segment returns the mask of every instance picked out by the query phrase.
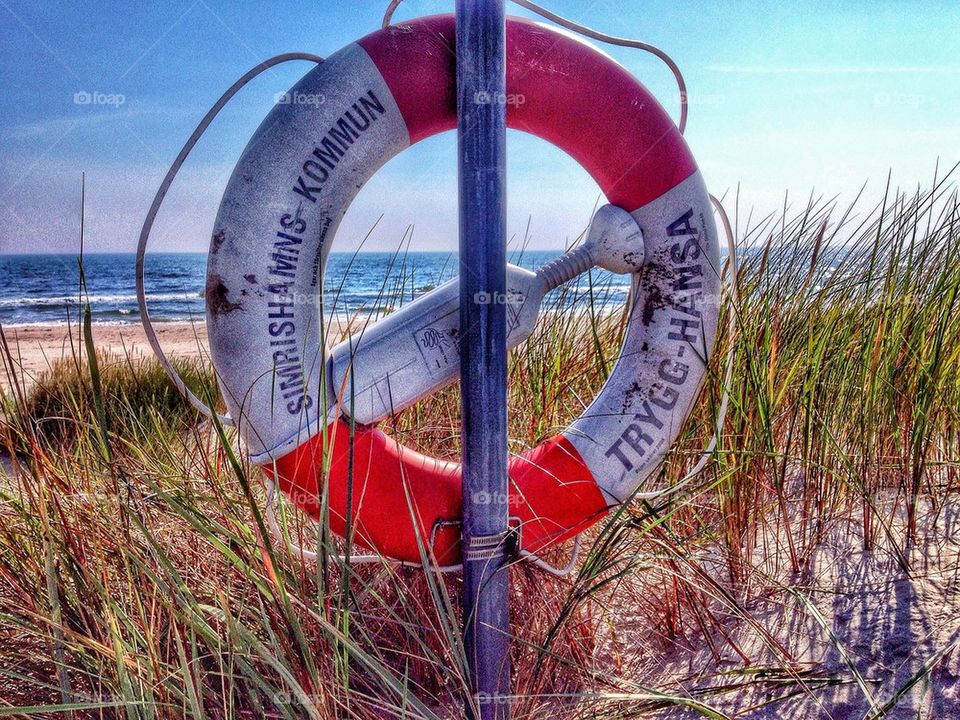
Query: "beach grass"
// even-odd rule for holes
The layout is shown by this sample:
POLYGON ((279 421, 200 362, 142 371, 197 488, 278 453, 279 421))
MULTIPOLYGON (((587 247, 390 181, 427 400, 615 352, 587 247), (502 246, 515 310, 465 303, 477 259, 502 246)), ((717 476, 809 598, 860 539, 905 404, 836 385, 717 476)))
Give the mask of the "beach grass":
MULTIPOLYGON (((103 420, 113 433, 127 441, 164 443, 198 423, 202 415, 184 402, 159 363, 127 355, 117 359, 99 351, 98 358, 100 393, 105 400, 103 420)), ((23 393, 24 403, 19 409, 21 420, 32 425, 36 440, 49 447, 61 447, 69 450, 89 428, 89 419, 97 413, 93 384, 88 367, 83 359, 68 357, 58 361, 23 393)), ((174 363, 178 373, 192 386, 202 392, 204 397, 215 396, 216 388, 214 374, 202 362, 192 359, 175 359, 174 363)), ((20 452, 29 453, 29 446, 23 445, 20 452)))
MULTIPOLYGON (((673 717, 822 717, 842 706, 842 717, 885 716, 951 701, 938 670, 953 661, 959 636, 948 624, 913 636, 904 662, 886 674, 864 656, 865 628, 855 637, 824 598, 859 596, 877 614, 897 598, 859 587, 857 577, 826 566, 822 558, 889 559, 885 577, 912 589, 938 563, 956 574, 956 555, 927 552, 950 543, 960 463, 960 230, 957 195, 948 175, 925 190, 905 194, 890 188, 878 207, 844 206, 816 198, 772 218, 735 213, 739 264, 737 307, 725 298, 720 328, 735 310, 735 336, 720 333, 706 386, 681 438, 645 491, 681 481, 711 440, 722 395, 731 398, 726 422, 708 467, 676 494, 628 503, 585 536, 586 549, 575 574, 560 580, 519 562, 512 568, 513 706, 515 718, 673 717), (733 353, 733 381, 725 388, 722 368, 733 353), (797 640, 820 632, 820 642, 812 651, 797 640)), ((140 718, 298 717, 461 717, 467 672, 459 632, 459 577, 389 564, 355 565, 340 561, 343 544, 287 507, 282 522, 291 540, 322 553, 317 564, 292 554, 265 530, 263 476, 247 463, 234 434, 198 415, 181 400, 154 361, 109 358, 95 352, 97 327, 81 326, 76 351, 29 387, 13 376, 3 402, 2 439, 11 465, 0 487, 0 713, 140 718)), ((510 443, 517 453, 564 428, 596 393, 613 363, 624 327, 621 314, 597 311, 602 285, 560 290, 531 338, 510 359, 510 443)), ((451 386, 387 422, 388 432, 424 452, 456 460, 459 452, 459 395, 451 386)), ((212 370, 199 360, 178 367, 202 397, 215 396, 212 370)), ((15 373, 11 352, 3 347, 6 372, 15 373)))

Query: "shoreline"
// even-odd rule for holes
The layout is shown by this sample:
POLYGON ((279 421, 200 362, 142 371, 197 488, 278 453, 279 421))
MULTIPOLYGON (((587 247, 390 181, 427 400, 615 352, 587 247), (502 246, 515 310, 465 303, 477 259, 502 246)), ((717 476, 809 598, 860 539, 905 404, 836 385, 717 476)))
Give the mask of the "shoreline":
MULTIPOLYGON (((15 376, 20 383, 28 387, 34 384, 41 375, 59 361, 82 349, 80 325, 60 323, 56 324, 8 325, 2 327, 12 361, 4 353, 0 369, 0 389, 7 390, 11 385, 11 376, 15 376)), ((138 322, 125 323, 92 323, 93 342, 98 350, 117 358, 147 359, 154 356, 142 325, 138 322)), ((171 358, 196 358, 209 356, 205 324, 198 321, 163 321, 154 323, 156 334, 167 356, 171 358)))
MULTIPOLYGON (((55 322, 22 324, 0 324, 11 358, 0 348, 0 391, 8 391, 13 385, 11 380, 14 376, 20 385, 28 389, 36 383, 39 377, 57 363, 83 350, 81 327, 78 323, 55 322)), ((92 322, 94 346, 109 358, 140 360, 153 358, 154 354, 141 323, 137 320, 128 322, 120 321, 92 322)), ((153 320, 154 330, 167 357, 171 359, 209 359, 209 346, 204 319, 191 320, 153 320)), ((327 318, 327 335, 336 342, 351 324, 360 325, 368 321, 367 317, 334 316, 327 318)), ((621 307, 596 314, 608 317, 623 311, 621 307)), ((540 316, 554 315, 564 310, 544 309, 540 316)))

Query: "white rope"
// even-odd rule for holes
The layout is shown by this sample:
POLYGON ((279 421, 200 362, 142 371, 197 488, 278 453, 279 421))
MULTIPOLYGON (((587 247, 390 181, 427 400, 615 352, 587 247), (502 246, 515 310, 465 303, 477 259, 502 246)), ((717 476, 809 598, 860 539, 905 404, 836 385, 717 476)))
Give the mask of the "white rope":
MULTIPOLYGON (((682 134, 685 130, 688 107, 686 85, 678 65, 667 53, 656 46, 642 41, 605 34, 561 16, 529 0, 511 0, 516 4, 566 29, 586 37, 611 45, 641 50, 652 54, 662 61, 670 69, 677 83, 679 92, 680 112, 678 127, 682 134)), ((392 21, 392 16, 403 0, 391 0, 386 10, 381 25, 382 29, 388 27, 392 21)))
MULTIPOLYGON (((308 550, 291 540, 282 530, 276 516, 277 496, 276 485, 271 479, 266 482, 267 492, 265 507, 265 514, 268 528, 272 537, 275 541, 283 544, 291 555, 297 556, 307 563, 315 563, 319 557, 316 552, 308 550)), ((386 559, 376 554, 364 554, 356 555, 350 554, 349 563, 354 564, 368 564, 382 562, 386 559)), ((333 555, 342 562, 346 563, 348 558, 344 555, 333 555)))
POLYGON ((285 53, 268 59, 247 72, 228 89, 208 111, 196 127, 169 169, 154 198, 139 235, 136 259, 136 293, 141 320, 148 340, 158 360, 177 389, 198 410, 211 419, 216 417, 224 425, 233 426, 235 421, 228 415, 219 415, 207 405, 189 389, 167 357, 156 334, 148 311, 144 280, 144 268, 147 245, 154 222, 166 195, 176 176, 190 153, 214 119, 239 90, 267 69, 283 63, 298 60, 305 60, 322 63, 322 57, 306 53, 285 53))
MULTIPOLYGON (((265 508, 265 513, 268 529, 273 540, 284 545, 289 553, 296 557, 300 557, 305 563, 315 563, 319 557, 316 552, 308 550, 292 540, 283 531, 276 516, 276 510, 279 495, 276 490, 276 484, 269 479, 266 483, 267 493, 265 508)), ((331 557, 343 564, 371 564, 375 563, 396 564, 409 567, 422 568, 423 564, 395 560, 376 553, 350 554, 349 558, 343 554, 332 553, 327 557, 331 557)), ((462 570, 462 563, 443 566, 432 564, 428 565, 433 571, 442 573, 462 570)))
POLYGON ((731 385, 734 366, 733 344, 736 337, 738 314, 738 270, 736 249, 732 229, 726 212, 718 199, 711 195, 710 200, 721 219, 727 241, 728 257, 725 272, 729 267, 729 277, 726 286, 731 300, 728 322, 728 342, 730 346, 727 358, 720 405, 716 420, 714 434, 694 467, 680 480, 672 485, 660 490, 633 494, 633 498, 647 500, 655 500, 674 493, 689 484, 704 469, 711 458, 719 442, 719 437, 724 427, 729 401, 729 389, 731 385))
MULTIPOLYGON (((173 367, 160 345, 149 316, 144 287, 144 261, 150 233, 165 196, 182 165, 212 121, 235 94, 259 74, 276 65, 295 60, 306 60, 321 63, 324 58, 308 53, 287 53, 270 58, 246 73, 228 89, 205 115, 181 150, 164 179, 154 199, 141 231, 137 249, 136 268, 137 297, 142 321, 148 341, 173 383, 195 408, 208 417, 217 417, 224 425, 234 425, 233 419, 226 415, 218 415, 191 391, 173 367)), ((554 13, 528 0, 512 0, 517 4, 567 29, 589 38, 612 45, 643 50, 661 59, 672 72, 678 85, 680 105, 679 131, 684 133, 688 112, 686 85, 679 67, 667 53, 649 43, 604 34, 554 13)), ((727 360, 723 391, 714 434, 697 463, 680 481, 663 490, 634 494, 637 499, 656 499, 680 490, 692 481, 706 466, 716 449, 725 421, 729 400, 729 389, 732 379, 734 355, 731 348, 727 360)), ((731 299, 728 335, 731 346, 735 337, 737 314, 737 264, 736 251, 731 225, 721 203, 711 195, 710 199, 721 219, 727 237, 729 278, 728 289, 731 299)), ((311 563, 317 562, 317 554, 300 546, 283 533, 276 516, 277 496, 275 483, 267 481, 266 516, 268 527, 274 540, 283 544, 291 554, 311 563)), ((569 575, 577 566, 582 536, 576 535, 569 562, 563 567, 552 566, 533 552, 519 550, 519 556, 536 567, 557 576, 569 575)), ((349 556, 350 564, 365 564, 390 561, 379 554, 362 554, 349 556)), ((387 27, 402 0, 391 0, 384 15, 382 26, 387 27)), ((432 565, 431 569, 441 572, 458 571, 463 565, 458 564, 447 566, 432 565)), ((348 562, 345 555, 335 555, 341 562, 348 562)), ((420 568, 421 564, 399 563, 420 568)))
MULTIPOLYGON (((738 315, 738 270, 736 246, 730 222, 721 202, 711 194, 709 198, 721 220, 727 241, 728 257, 725 272, 728 276, 726 287, 731 301, 728 322, 728 342, 730 346, 726 363, 721 400, 716 419, 714 434, 695 465, 676 483, 660 490, 633 494, 636 499, 653 500, 672 494, 685 487, 701 473, 713 456, 724 428, 729 402, 729 390, 732 380, 735 359, 732 348, 736 335, 738 315)), ((687 88, 678 65, 666 52, 655 46, 641 41, 608 35, 572 21, 551 11, 529 0, 511 0, 517 4, 567 29, 589 38, 613 45, 638 49, 651 53, 663 61, 673 74, 678 86, 680 105, 679 131, 684 134, 688 113, 687 88)), ((557 576, 567 575, 575 569, 579 553, 581 535, 576 535, 570 561, 564 567, 554 567, 535 554, 521 549, 519 555, 537 567, 557 576)), ((382 27, 390 26, 393 14, 403 0, 391 0, 383 18, 382 27)))

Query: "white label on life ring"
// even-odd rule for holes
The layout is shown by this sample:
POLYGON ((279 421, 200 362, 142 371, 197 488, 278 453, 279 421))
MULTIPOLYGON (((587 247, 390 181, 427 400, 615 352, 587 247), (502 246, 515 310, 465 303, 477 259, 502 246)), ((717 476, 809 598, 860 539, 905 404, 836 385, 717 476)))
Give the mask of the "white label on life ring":
POLYGON ((647 263, 634 279, 633 308, 620 356, 598 397, 564 433, 579 453, 599 486, 613 501, 622 502, 629 498, 660 464, 681 429, 697 395, 706 371, 707 349, 713 347, 719 310, 720 266, 712 209, 699 171, 657 199, 632 213, 644 235, 647 263))
POLYGON ((346 208, 367 179, 385 162, 410 143, 406 125, 382 76, 364 50, 353 43, 309 72, 266 117, 239 160, 225 193, 215 225, 208 264, 207 319, 211 350, 228 410, 237 421, 254 462, 266 462, 293 449, 326 425, 319 393, 321 372, 320 309, 324 260, 346 208))

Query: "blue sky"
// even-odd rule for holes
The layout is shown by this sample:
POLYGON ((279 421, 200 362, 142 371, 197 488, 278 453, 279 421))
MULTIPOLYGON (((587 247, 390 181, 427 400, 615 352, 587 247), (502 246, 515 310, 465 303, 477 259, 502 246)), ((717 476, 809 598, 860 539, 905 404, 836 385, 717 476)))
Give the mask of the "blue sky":
MULTIPOLYGON (((741 185, 741 204, 765 213, 781 205, 785 190, 799 204, 812 192, 851 198, 866 180, 869 193, 880 193, 889 168, 901 186, 929 183, 938 156, 943 167, 960 161, 960 2, 698 3, 550 0, 551 9, 608 33, 639 38, 659 45, 678 60, 691 92, 687 137, 712 192, 720 195, 741 185)), ((191 0, 150 3, 40 3, 33 0, 0 0, 0 41, 5 67, 0 83, 0 252, 76 252, 78 245, 80 172, 87 172, 87 247, 94 251, 133 250, 144 214, 169 164, 207 107, 243 72, 271 55, 296 50, 327 55, 378 26, 386 2, 331 0, 293 4, 191 0)), ((423 142, 394 159, 364 188, 342 226, 335 247, 351 250, 382 213, 368 249, 394 249, 408 225, 415 225, 412 249, 436 250, 456 248, 455 137, 449 134, 423 142)), ((157 227, 156 250, 205 250, 221 192, 236 158, 277 95, 310 68, 304 63, 271 70, 249 86, 213 125, 177 181, 157 227)), ((508 232, 522 237, 529 217, 532 247, 560 248, 583 228, 598 197, 597 185, 570 159, 536 138, 510 133, 508 232)), ((669 73, 654 57, 610 47, 606 51, 633 71, 676 117, 677 93, 669 73)), ((398 12, 397 19, 449 11, 453 1, 407 0, 398 12)), ((508 3, 510 14, 529 15, 508 3)))

